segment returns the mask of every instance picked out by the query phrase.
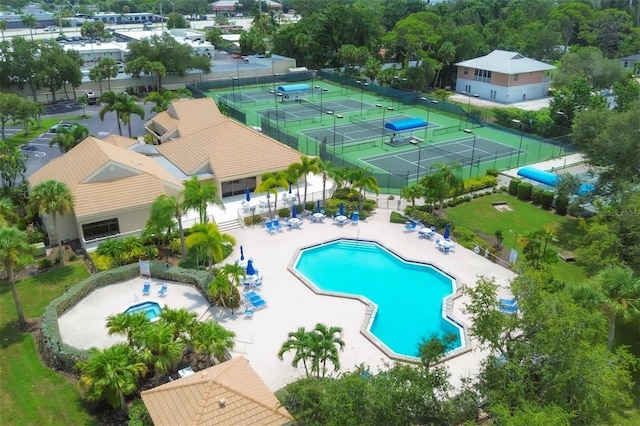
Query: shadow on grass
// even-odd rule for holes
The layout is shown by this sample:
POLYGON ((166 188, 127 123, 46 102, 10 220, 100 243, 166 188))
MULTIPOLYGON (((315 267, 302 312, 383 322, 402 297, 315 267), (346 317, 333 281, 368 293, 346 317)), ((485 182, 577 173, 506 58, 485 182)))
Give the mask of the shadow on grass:
MULTIPOLYGON (((24 342, 26 334, 29 332, 22 331, 18 325, 17 319, 17 315, 15 313, 15 307, 13 312, 9 315, 6 315, 11 319, 10 320, 0 325, 0 337, 1 335, 0 348, 5 349, 15 344, 21 344, 24 342)), ((9 318, 4 317, 5 320, 9 318)))

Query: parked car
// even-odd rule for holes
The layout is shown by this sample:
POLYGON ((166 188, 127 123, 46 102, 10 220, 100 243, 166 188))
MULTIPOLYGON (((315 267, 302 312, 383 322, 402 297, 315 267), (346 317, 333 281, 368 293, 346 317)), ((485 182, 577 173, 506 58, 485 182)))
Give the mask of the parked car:
POLYGON ((57 133, 61 131, 65 131, 70 129, 75 125, 71 123, 59 123, 49 128, 49 133, 57 133))

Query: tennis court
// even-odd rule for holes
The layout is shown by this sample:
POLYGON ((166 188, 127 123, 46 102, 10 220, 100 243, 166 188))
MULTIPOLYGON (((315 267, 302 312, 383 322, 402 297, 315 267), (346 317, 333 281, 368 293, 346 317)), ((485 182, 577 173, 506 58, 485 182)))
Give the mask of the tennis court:
POLYGON ((258 91, 240 91, 239 89, 234 91, 231 93, 224 94, 218 97, 228 102, 235 102, 244 103, 261 102, 274 101, 275 92, 271 91, 266 91, 262 90, 258 91))
POLYGON ((409 170, 409 179, 415 179, 428 174, 440 164, 446 164, 457 163, 464 167, 470 166, 470 176, 474 167, 480 167, 481 163, 494 162, 506 158, 518 157, 526 151, 515 148, 487 139, 479 137, 473 137, 435 144, 429 144, 414 137, 415 148, 408 149, 395 153, 372 156, 360 159, 370 165, 393 174, 400 173, 405 176, 409 170))
MULTIPOLYGON (((296 121, 310 119, 318 117, 318 121, 329 120, 333 118, 322 116, 328 113, 339 115, 348 113, 361 108, 361 103, 357 101, 349 99, 345 99, 325 102, 313 102, 305 98, 299 98, 286 102, 278 102, 278 108, 257 111, 257 114, 275 121, 276 119, 281 122, 296 121)), ((367 108, 376 106, 363 103, 362 105, 367 108)))

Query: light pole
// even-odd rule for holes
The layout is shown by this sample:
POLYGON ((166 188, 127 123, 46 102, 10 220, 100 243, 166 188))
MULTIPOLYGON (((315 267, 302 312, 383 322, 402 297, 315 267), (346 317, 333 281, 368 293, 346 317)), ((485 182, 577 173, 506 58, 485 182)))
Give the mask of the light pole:
POLYGON ((234 106, 236 101, 235 86, 235 82, 239 79, 236 77, 232 77, 232 86, 233 100, 234 106))
POLYGON ((480 97, 479 96, 478 94, 473 94, 473 95, 469 92, 463 91, 462 94, 468 96, 468 102, 466 118, 465 123, 465 129, 468 128, 468 122, 470 114, 470 101, 472 96, 476 98, 480 97))
POLYGON ((370 83, 359 80, 356 80, 356 81, 361 87, 361 93, 360 112, 360 116, 362 116, 363 112, 363 96, 364 88, 370 85, 368 84, 370 83))
POLYGON ((414 139, 410 139, 410 143, 418 147, 419 151, 418 161, 417 166, 417 172, 416 181, 419 181, 420 175, 420 169, 421 155, 421 151, 422 147, 419 144, 418 140, 414 139))
POLYGON ((382 108, 383 114, 382 124, 381 133, 381 137, 382 147, 384 144, 384 139, 385 121, 386 110, 393 111, 395 107, 391 106, 384 107, 380 104, 376 104, 377 109, 378 108, 382 108))
POLYGON ((565 121, 565 127, 564 125, 565 130, 565 134, 568 133, 569 127, 569 118, 567 114, 565 112, 561 111, 556 111, 555 114, 559 116, 564 117, 565 121))
MULTIPOLYGON (((332 116, 333 118, 333 144, 334 150, 335 152, 336 140, 336 119, 342 119, 344 115, 337 114, 336 115, 334 111, 329 110, 328 112, 327 110, 327 114, 332 116)), ((342 138, 341 153, 343 153, 344 145, 343 146, 344 141, 342 138)))
POLYGON ((430 100, 426 97, 421 97, 420 100, 424 102, 426 102, 425 103, 427 107, 427 117, 426 115, 427 128, 425 132, 425 139, 426 141, 428 131, 429 123, 430 108, 430 104, 437 104, 440 102, 437 100, 430 100))
POLYGON ((473 165, 475 154, 476 138, 476 134, 470 129, 465 128, 463 132, 473 135, 472 158, 471 156, 471 160, 470 171, 469 177, 473 176, 472 175, 473 165))
POLYGON ((323 95, 327 93, 329 90, 329 89, 317 87, 319 89, 320 89, 319 95, 320 97, 320 123, 322 123, 323 111, 323 105, 322 107, 323 99, 323 95))
POLYGON ((520 137, 519 150, 517 160, 517 167, 519 167, 519 162, 522 145, 523 141, 524 125, 520 120, 517 119, 513 119, 511 120, 513 124, 516 124, 521 126, 521 132, 520 137))

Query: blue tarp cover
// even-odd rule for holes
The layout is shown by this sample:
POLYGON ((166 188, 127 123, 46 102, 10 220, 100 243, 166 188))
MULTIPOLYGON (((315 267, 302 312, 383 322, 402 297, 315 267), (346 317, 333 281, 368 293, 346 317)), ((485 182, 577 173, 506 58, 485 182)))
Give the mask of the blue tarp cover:
POLYGON ((309 84, 292 84, 290 85, 286 85, 280 86, 278 87, 278 91, 282 93, 289 93, 299 91, 309 91, 311 88, 309 84))
POLYGON ((559 178, 555 174, 537 169, 532 167, 523 167, 518 170, 517 174, 525 178, 551 186, 555 187, 559 178))
MULTIPOLYGON (((524 167, 519 169, 517 173, 518 175, 531 180, 554 187, 557 185, 558 179, 557 175, 550 172, 543 171, 532 167, 524 167)), ((578 195, 583 195, 592 192, 595 188, 593 184, 589 183, 583 183, 576 193, 578 195)))
POLYGON ((385 128, 397 132, 409 130, 412 130, 426 127, 428 123, 424 120, 419 118, 409 118, 411 119, 406 119, 389 122, 385 124, 385 128))

